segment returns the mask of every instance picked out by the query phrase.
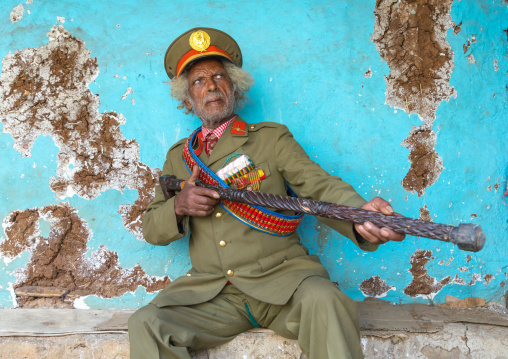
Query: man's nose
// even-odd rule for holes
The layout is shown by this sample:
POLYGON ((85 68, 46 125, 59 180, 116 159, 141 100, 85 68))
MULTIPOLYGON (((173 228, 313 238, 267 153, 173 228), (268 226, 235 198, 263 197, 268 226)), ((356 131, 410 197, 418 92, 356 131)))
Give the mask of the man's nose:
POLYGON ((209 92, 212 92, 216 90, 217 89, 217 85, 214 79, 213 78, 209 78, 208 80, 207 78, 207 88, 209 92))

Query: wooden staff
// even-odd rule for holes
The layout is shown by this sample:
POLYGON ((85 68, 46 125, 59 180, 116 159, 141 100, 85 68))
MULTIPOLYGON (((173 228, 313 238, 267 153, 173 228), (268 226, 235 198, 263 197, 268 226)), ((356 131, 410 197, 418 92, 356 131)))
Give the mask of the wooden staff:
MULTIPOLYGON (((380 228, 385 227, 399 233, 454 243, 462 250, 476 252, 482 249, 485 243, 485 235, 479 225, 468 223, 462 223, 457 227, 399 216, 388 216, 381 213, 348 206, 341 205, 325 202, 244 190, 240 190, 197 182, 196 186, 211 189, 217 192, 222 200, 296 212, 361 224, 368 221, 380 228)), ((166 200, 174 196, 176 191, 180 191, 184 187, 185 181, 177 179, 173 176, 165 176, 158 178, 166 200)))

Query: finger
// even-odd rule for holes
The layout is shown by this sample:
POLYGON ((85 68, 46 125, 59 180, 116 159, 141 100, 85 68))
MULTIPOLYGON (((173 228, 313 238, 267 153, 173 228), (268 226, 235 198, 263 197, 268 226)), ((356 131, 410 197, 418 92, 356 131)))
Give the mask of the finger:
POLYGON ((386 215, 393 215, 394 211, 390 204, 385 200, 380 197, 376 197, 373 201, 373 207, 375 207, 376 211, 378 211, 386 215))
POLYGON ((205 195, 200 195, 196 196, 191 197, 191 201, 197 204, 203 205, 214 206, 217 204, 218 200, 219 199, 209 197, 205 195))
POLYGON ((195 184, 197 180, 198 180, 200 172, 201 171, 199 166, 195 165, 193 168, 191 176, 190 176, 186 182, 186 184, 196 185, 195 184))
POLYGON ((402 241, 405 239, 405 235, 394 231, 385 227, 383 227, 382 229, 381 227, 380 233, 383 238, 386 238, 391 241, 402 241))
POLYGON ((197 187, 193 189, 193 194, 199 196, 210 198, 217 200, 220 198, 219 194, 215 191, 207 188, 197 187))
POLYGON ((393 209, 389 203, 385 201, 384 202, 386 203, 380 204, 380 210, 383 214, 388 215, 394 215, 395 213, 393 209))
POLYGON ((374 237, 367 231, 363 225, 359 225, 357 228, 357 230, 358 234, 362 236, 364 239, 373 244, 381 244, 384 242, 382 242, 378 239, 374 237))
POLYGON ((364 238, 370 242, 374 244, 382 244, 388 241, 388 239, 386 239, 380 235, 380 229, 376 227, 371 223, 366 221, 363 225, 359 225, 357 228, 358 233, 364 238))
POLYGON ((192 214, 193 215, 208 215, 214 211, 214 206, 212 206, 196 204, 190 210, 190 211, 192 214))
POLYGON ((386 215, 394 215, 395 213, 389 202, 388 202, 380 197, 376 197, 369 201, 361 208, 372 211, 380 212, 386 215))

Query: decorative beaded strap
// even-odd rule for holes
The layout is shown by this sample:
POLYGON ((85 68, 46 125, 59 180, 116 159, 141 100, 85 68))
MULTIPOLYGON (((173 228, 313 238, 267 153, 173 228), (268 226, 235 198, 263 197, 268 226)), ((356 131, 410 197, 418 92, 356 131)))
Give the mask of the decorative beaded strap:
MULTIPOLYGON (((297 216, 285 215, 268 210, 262 207, 244 204, 228 201, 220 201, 219 203, 226 211, 245 224, 253 228, 262 232, 278 236, 288 236, 295 232, 303 217, 303 213, 297 216)), ((216 185, 224 187, 228 187, 226 183, 207 167, 204 164, 196 155, 191 147, 195 137, 201 129, 201 126, 191 134, 184 146, 183 155, 187 169, 191 172, 194 165, 198 165, 201 169, 199 177, 199 181, 203 183, 216 185)))

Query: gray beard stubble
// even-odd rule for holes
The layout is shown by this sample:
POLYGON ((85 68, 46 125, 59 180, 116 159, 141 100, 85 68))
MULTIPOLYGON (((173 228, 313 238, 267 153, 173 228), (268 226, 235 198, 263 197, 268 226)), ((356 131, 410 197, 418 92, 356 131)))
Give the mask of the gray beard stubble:
MULTIPOLYGON (((232 115, 234 112, 236 100, 234 95, 235 89, 231 92, 231 94, 228 102, 228 106, 223 109, 224 110, 211 115, 207 115, 204 110, 203 112, 195 106, 195 101, 189 97, 189 101, 191 104, 195 114, 202 122, 205 128, 213 129, 217 128, 228 115, 232 115)), ((203 100, 203 104, 210 99, 217 96, 224 100, 226 99, 224 95, 218 91, 214 91, 206 95, 203 100)))

